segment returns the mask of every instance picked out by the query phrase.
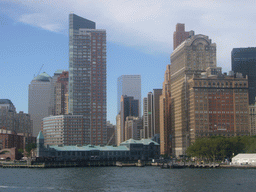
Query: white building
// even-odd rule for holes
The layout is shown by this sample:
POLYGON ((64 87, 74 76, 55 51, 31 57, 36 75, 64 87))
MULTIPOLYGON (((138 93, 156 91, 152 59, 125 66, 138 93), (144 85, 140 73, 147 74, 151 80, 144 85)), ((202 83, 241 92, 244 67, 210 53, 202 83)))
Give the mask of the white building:
POLYGON ((48 116, 51 114, 50 111, 51 82, 52 78, 48 74, 44 72, 37 76, 33 78, 33 79, 29 85, 28 107, 28 112, 30 115, 33 122, 33 136, 37 136, 41 128, 41 122, 43 118, 48 116))
POLYGON ((245 154, 247 153, 241 153, 232 158, 232 165, 255 165, 256 167, 256 153, 248 154, 249 153, 245 154))

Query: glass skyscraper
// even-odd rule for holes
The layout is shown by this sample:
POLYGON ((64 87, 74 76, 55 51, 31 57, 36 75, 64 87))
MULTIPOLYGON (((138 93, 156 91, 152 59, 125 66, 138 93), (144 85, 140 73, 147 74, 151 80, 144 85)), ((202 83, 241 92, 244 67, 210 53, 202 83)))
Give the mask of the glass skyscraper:
POLYGON ((71 115, 83 115, 85 123, 83 130, 77 130, 77 133, 83 135, 84 143, 90 143, 96 145, 107 143, 106 122, 106 49, 106 31, 101 29, 96 29, 96 25, 95 22, 85 19, 74 14, 70 14, 69 17, 69 103, 68 110, 71 115))
POLYGON ((249 104, 253 104, 255 100, 256 94, 256 47, 251 47, 247 48, 234 48, 231 53, 232 67, 232 71, 234 71, 236 73, 242 73, 244 77, 248 76, 249 99, 249 104))

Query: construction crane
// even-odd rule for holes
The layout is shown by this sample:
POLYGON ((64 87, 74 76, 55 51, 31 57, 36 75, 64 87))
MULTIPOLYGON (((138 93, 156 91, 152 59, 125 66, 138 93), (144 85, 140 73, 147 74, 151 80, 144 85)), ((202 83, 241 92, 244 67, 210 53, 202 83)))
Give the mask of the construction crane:
POLYGON ((115 134, 115 131, 109 140, 106 145, 110 145, 109 144, 112 140, 115 134))

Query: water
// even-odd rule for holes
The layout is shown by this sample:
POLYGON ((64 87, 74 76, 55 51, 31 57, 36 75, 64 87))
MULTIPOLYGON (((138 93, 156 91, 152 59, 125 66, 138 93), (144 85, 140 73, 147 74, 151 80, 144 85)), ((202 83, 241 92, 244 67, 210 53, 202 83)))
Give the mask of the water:
POLYGON ((256 185, 255 179, 256 177, 256 169, 173 169, 161 169, 157 167, 86 167, 84 168, 68 168, 46 169, 6 169, 0 168, 0 191, 52 191, 125 191, 205 191, 255 191, 256 185))

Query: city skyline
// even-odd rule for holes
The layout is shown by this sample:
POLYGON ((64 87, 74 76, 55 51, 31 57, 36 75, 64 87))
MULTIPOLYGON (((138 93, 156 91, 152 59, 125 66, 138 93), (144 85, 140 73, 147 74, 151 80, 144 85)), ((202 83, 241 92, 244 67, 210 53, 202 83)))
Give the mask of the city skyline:
POLYGON ((224 72, 231 70, 231 52, 232 48, 243 47, 250 47, 255 45, 255 40, 253 36, 254 27, 253 24, 252 15, 253 6, 242 4, 240 2, 232 3, 192 3, 192 1, 183 2, 184 5, 180 6, 162 1, 158 3, 147 3, 143 1, 136 3, 136 9, 128 2, 119 4, 118 2, 98 5, 95 3, 84 4, 78 2, 69 7, 69 3, 65 1, 52 3, 48 3, 44 1, 37 3, 22 1, 18 3, 4 1, 0 3, 1 7, 1 48, 3 70, 1 76, 2 88, 0 92, 1 98, 11 99, 18 111, 28 112, 28 86, 33 76, 37 74, 43 63, 44 65, 42 71, 52 76, 57 69, 68 70, 68 15, 71 11, 85 18, 97 22, 97 28, 106 29, 108 46, 107 61, 107 105, 108 115, 107 119, 115 124, 116 108, 116 78, 122 75, 137 74, 141 74, 142 86, 142 97, 145 97, 148 92, 156 88, 161 88, 164 76, 164 72, 167 64, 169 64, 169 58, 173 48, 172 37, 176 23, 186 23, 186 31, 194 30, 196 34, 207 34, 217 45, 217 62, 218 66, 222 67, 224 72), (53 11, 52 5, 56 6, 58 4, 58 12, 53 11), (163 16, 167 11, 172 9, 176 11, 169 11, 172 15, 163 16), (129 11, 124 11, 125 6, 129 10, 135 10, 134 14, 129 11), (228 11, 227 7, 232 7, 232 11, 228 11), (242 14, 240 13, 246 8, 246 13, 242 14), (218 7, 218 15, 214 8, 218 7), (78 9, 84 5, 85 9, 78 9), (118 11, 113 7, 120 7, 118 11), (236 12, 236 15, 232 15, 231 12, 236 12), (195 17, 191 18, 192 13, 195 17), (190 10, 186 12, 183 10, 190 10))

